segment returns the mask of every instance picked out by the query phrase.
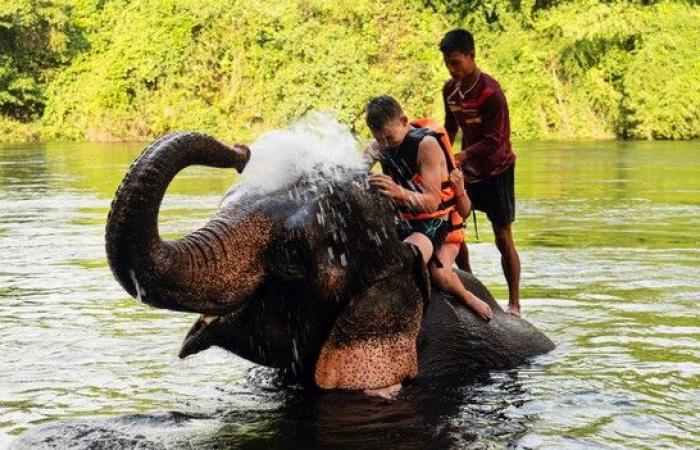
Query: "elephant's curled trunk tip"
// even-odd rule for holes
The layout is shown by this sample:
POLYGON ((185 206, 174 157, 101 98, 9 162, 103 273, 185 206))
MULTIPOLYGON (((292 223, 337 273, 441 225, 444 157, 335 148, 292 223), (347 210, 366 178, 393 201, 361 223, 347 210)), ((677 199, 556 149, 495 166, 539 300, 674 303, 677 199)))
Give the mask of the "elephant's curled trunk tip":
POLYGON ((239 144, 233 144, 233 150, 238 153, 242 155, 242 156, 238 163, 234 168, 240 173, 242 173, 244 169, 247 165, 250 160, 251 156, 251 151, 249 147, 245 145, 239 144))

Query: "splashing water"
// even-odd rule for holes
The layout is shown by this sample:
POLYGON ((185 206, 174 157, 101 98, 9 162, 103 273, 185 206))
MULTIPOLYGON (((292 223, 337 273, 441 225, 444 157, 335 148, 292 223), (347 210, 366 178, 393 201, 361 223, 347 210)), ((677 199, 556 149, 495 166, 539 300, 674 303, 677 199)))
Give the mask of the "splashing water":
POLYGON ((295 124, 288 129, 272 131, 258 138, 251 146, 251 158, 243 173, 243 181, 259 190, 270 191, 287 185, 306 175, 315 175, 326 178, 335 176, 340 169, 360 169, 362 166, 358 143, 348 128, 337 120, 332 113, 325 112, 311 112, 300 122, 295 124))

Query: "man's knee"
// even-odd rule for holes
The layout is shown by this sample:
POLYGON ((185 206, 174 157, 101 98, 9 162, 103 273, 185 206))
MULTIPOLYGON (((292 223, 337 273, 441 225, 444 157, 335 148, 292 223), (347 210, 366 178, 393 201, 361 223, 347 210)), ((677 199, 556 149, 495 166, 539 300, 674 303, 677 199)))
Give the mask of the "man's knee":
POLYGON ((420 251, 422 255, 424 262, 428 261, 432 255, 433 251, 433 247, 432 243, 428 237, 420 233, 414 233, 407 237, 404 241, 412 244, 416 246, 420 251))
POLYGON ((493 225, 494 236, 496 244, 499 249, 506 249, 514 247, 513 237, 510 224, 509 225, 501 226, 493 225))

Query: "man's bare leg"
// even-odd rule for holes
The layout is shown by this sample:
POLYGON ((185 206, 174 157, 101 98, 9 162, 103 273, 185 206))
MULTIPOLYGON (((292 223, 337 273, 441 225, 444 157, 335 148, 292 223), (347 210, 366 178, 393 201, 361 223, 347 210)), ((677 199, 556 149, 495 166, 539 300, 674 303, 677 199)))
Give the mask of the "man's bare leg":
POLYGON ((497 248, 501 254, 501 264, 508 285, 509 295, 509 303, 506 312, 515 316, 520 317, 521 313, 519 290, 520 277, 521 269, 519 256, 514 243, 511 226, 510 224, 502 227, 492 224, 497 248))
POLYGON ((485 321, 489 321, 494 317, 493 312, 488 304, 474 295, 466 289, 460 280, 457 274, 453 271, 452 266, 459 252, 460 246, 452 244, 446 243, 437 251, 437 256, 442 263, 443 267, 439 268, 434 266, 430 267, 430 272, 433 282, 442 290, 455 296, 485 321))
POLYGON ((470 266, 468 249, 466 243, 462 242, 459 248, 459 252, 456 258, 456 263, 458 268, 469 273, 473 273, 470 266))

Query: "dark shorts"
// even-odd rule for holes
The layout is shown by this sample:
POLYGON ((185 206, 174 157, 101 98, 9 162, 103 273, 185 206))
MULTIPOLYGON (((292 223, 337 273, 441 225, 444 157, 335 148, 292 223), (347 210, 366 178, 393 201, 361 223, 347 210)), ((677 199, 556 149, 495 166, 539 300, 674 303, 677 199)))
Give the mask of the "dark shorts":
POLYGON ((397 219, 396 229, 399 239, 403 240, 414 233, 420 233, 428 237, 432 244, 435 253, 443 244, 446 237, 450 230, 450 225, 448 221, 443 219, 430 219, 410 221, 403 219, 397 219))
POLYGON ((465 183, 466 190, 474 209, 485 212, 491 223, 499 227, 501 227, 511 224, 515 219, 514 168, 516 164, 512 164, 505 172, 477 183, 465 183))

